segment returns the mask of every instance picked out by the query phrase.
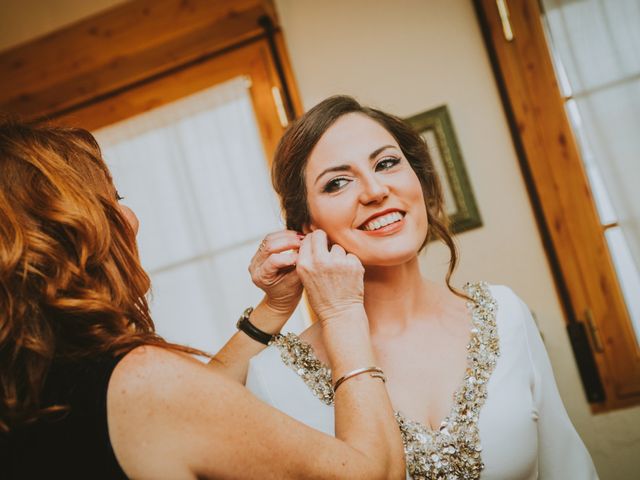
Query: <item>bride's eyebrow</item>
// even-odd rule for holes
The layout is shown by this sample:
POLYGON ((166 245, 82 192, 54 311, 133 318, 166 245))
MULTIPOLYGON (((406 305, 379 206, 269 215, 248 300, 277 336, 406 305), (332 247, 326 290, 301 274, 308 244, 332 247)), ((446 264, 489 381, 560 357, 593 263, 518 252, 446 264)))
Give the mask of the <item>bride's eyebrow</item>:
MULTIPOLYGON (((340 165, 338 166, 331 167, 324 170, 319 174, 314 182, 314 186, 322 176, 327 173, 333 172, 352 171, 352 168, 348 165, 340 165)), ((383 151, 389 148, 398 149, 393 145, 385 145, 378 148, 372 152, 369 156, 369 160, 373 160, 383 151)))
POLYGON ((321 177, 327 173, 334 172, 352 171, 352 170, 351 166, 347 165, 340 165, 332 167, 331 167, 324 170, 318 175, 314 183, 314 185, 316 184, 321 177))
POLYGON ((369 159, 372 160, 376 157, 383 151, 389 148, 397 149, 398 148, 393 145, 385 145, 375 150, 369 155, 369 159))

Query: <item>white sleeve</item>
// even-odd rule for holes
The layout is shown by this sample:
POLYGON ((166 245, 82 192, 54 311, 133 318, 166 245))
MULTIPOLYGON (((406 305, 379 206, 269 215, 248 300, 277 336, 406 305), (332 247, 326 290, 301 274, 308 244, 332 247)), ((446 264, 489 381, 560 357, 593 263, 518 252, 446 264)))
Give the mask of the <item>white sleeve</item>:
POLYGON ((550 361, 537 327, 526 304, 519 300, 522 311, 522 316, 534 377, 533 398, 538 417, 538 454, 539 478, 546 480, 553 479, 568 479, 585 480, 598 479, 597 473, 587 450, 571 422, 561 399, 554 377, 550 361))

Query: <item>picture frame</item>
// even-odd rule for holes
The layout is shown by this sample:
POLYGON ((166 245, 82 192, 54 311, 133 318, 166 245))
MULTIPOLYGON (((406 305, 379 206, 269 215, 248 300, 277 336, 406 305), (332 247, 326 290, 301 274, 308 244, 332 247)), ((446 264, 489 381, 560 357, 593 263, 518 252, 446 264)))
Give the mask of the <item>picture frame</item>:
POLYGON ((482 220, 480 214, 467 173, 448 109, 447 105, 443 105, 418 114, 406 119, 408 123, 412 125, 427 143, 431 157, 441 181, 445 203, 445 210, 449 218, 451 232, 458 234, 482 226, 482 220))

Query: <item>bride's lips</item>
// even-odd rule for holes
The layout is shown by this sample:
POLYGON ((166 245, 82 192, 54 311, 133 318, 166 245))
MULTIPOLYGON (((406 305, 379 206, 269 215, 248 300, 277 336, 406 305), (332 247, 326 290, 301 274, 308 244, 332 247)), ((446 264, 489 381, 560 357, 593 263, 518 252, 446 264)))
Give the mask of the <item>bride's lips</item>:
POLYGON ((360 230, 370 235, 385 235, 391 233, 393 233, 401 228, 404 224, 404 218, 406 214, 405 212, 395 208, 391 208, 376 213, 367 218, 358 228, 360 230), (384 217, 391 215, 392 217, 385 220, 387 221, 392 220, 387 225, 381 226, 376 223, 376 219, 383 219, 384 217))

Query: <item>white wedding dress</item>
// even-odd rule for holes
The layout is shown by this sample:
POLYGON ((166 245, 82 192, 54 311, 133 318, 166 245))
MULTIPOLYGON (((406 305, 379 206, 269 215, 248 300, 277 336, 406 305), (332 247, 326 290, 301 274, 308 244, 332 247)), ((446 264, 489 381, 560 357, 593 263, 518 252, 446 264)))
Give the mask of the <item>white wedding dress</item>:
MULTIPOLYGON (((407 463, 407 479, 465 479, 502 480, 531 479, 586 480, 598 478, 590 456, 574 428, 560 398, 546 351, 536 326, 527 307, 508 287, 469 284, 465 289, 475 302, 469 306, 471 335, 467 375, 454 396, 454 407, 439 429, 435 431, 396 412, 403 438, 407 463)), ((316 359, 311 348, 294 335, 280 336, 276 343, 251 360, 246 386, 262 400, 304 423, 328 434, 334 435, 333 395, 330 386, 330 370, 316 359)))

